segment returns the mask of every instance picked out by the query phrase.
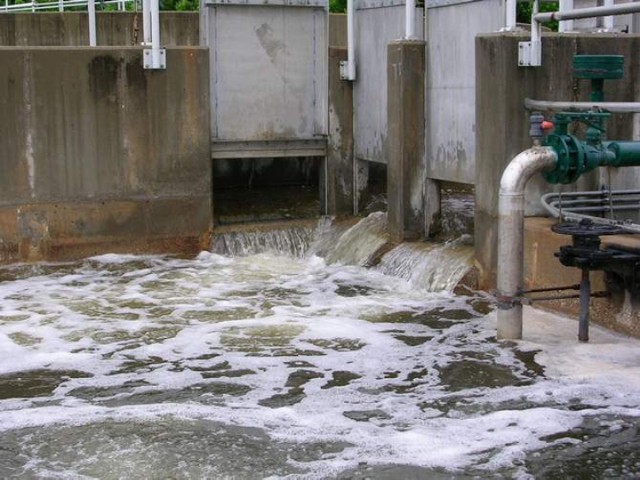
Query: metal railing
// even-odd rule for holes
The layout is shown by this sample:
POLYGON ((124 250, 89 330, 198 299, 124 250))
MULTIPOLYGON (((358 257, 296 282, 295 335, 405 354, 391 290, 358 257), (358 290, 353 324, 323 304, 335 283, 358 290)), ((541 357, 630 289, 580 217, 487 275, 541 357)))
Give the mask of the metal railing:
MULTIPOLYGON (((145 69, 166 69, 166 52, 160 45, 159 0, 142 0, 143 22, 143 45, 152 47, 143 50, 143 65, 145 69)), ((60 0, 40 3, 33 0, 28 3, 9 5, 9 0, 5 0, 4 7, 0 7, 0 12, 14 13, 21 12, 39 12, 55 10, 63 12, 65 8, 71 8, 86 7, 88 16, 89 46, 97 46, 96 29, 96 0, 60 0)), ((136 2, 136 0, 98 0, 98 5, 117 5, 119 11, 125 11, 127 3, 136 2)))
MULTIPOLYGON (((538 0, 535 0, 533 16, 538 15, 538 18, 532 18, 531 24, 533 29, 539 22, 548 21, 550 17, 558 21, 558 32, 568 32, 573 31, 573 20, 580 18, 602 18, 603 24, 599 31, 612 31, 614 27, 613 15, 628 13, 637 13, 636 9, 630 12, 610 13, 606 10, 615 6, 615 0, 603 0, 603 5, 599 7, 574 9, 574 0, 558 0, 558 12, 552 12, 538 13, 538 0), (596 8, 601 9, 585 16, 574 16, 574 12, 583 12, 589 10, 595 10, 596 8), (543 16, 549 17, 543 20, 543 16)), ((506 31, 513 31, 518 30, 516 16, 516 7, 518 0, 507 0, 505 6, 505 27, 501 30, 506 31)))
POLYGON ((640 211, 640 190, 612 190, 605 189, 596 191, 570 192, 555 192, 544 194, 541 198, 542 206, 553 216, 562 220, 577 221, 589 219, 595 223, 620 226, 625 231, 631 233, 640 233, 640 226, 627 218, 620 218, 620 212, 628 212, 632 217, 636 217, 640 211))
MULTIPOLYGON (((66 9, 83 7, 88 9, 89 0, 60 0, 40 3, 35 1, 24 3, 10 5, 7 0, 5 0, 4 5, 0 7, 0 12, 12 13, 27 12, 58 11, 63 13, 66 9)), ((135 0, 106 0, 98 2, 101 5, 116 5, 118 11, 125 11, 127 3, 135 3, 135 0)))
MULTIPOLYGON (((614 5, 612 0, 606 1, 607 6, 586 8, 555 12, 547 12, 539 13, 538 8, 539 0, 534 0, 531 22, 531 40, 528 42, 519 42, 519 66, 541 66, 542 46, 541 42, 542 30, 542 23, 557 20, 557 21, 587 18, 608 17, 614 15, 619 15, 635 13, 640 13, 640 1, 636 2, 614 5)), ((613 23, 608 22, 605 24, 613 26, 613 23)))

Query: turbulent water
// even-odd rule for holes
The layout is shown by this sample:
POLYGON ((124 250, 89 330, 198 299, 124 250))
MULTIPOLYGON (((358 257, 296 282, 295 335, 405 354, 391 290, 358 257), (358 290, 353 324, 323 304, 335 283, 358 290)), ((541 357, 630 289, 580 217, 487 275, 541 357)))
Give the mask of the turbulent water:
MULTIPOLYGON (((495 342, 491 307, 483 296, 457 296, 448 291, 428 292, 429 270, 418 262, 417 247, 400 246, 386 254, 376 268, 327 263, 322 257, 265 253, 231 257, 205 252, 194 259, 105 255, 66 265, 25 265, 0 268, 0 478, 9 478, 478 478, 493 475, 523 478, 636 478, 640 473, 640 452, 637 436, 640 412, 640 384, 623 375, 607 379, 545 368, 550 352, 495 342)), ((425 255, 433 255, 440 271, 448 269, 444 251, 430 248, 425 255)), ((578 351, 572 341, 562 354, 578 351)), ((449 256, 457 269, 462 255, 449 256)), ((620 364, 614 347, 610 358, 620 364)), ((581 351, 585 358, 594 358, 588 350, 581 351)))

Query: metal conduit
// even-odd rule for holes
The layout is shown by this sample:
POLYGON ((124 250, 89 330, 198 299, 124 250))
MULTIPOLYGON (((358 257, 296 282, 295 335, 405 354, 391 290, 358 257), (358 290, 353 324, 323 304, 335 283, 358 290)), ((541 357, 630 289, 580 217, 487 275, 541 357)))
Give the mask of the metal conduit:
POLYGON ((416 9, 416 0, 406 0, 405 11, 405 39, 415 39, 416 37, 415 29, 416 21, 415 11, 416 9))
POLYGON ((151 37, 151 13, 150 0, 142 0, 142 7, 143 13, 142 17, 143 21, 143 44, 146 46, 151 45, 152 40, 151 37))
POLYGON ((524 104, 526 109, 531 110, 578 110, 587 111, 596 109, 603 110, 613 113, 640 113, 640 102, 581 102, 559 101, 533 100, 535 99, 525 98, 524 104))
POLYGON ((557 160, 557 153, 551 147, 535 147, 522 152, 512 159, 502 175, 500 185, 498 213, 498 244, 497 267, 497 284, 500 300, 500 307, 497 312, 497 336, 501 339, 522 339, 522 305, 518 298, 523 284, 523 255, 524 217, 524 189, 530 178, 537 173, 555 167, 557 160))
POLYGON ((95 4, 95 0, 88 0, 88 15, 89 37, 89 46, 97 46, 96 31, 96 17, 95 4))
POLYGON ((640 3, 632 2, 632 3, 595 7, 575 9, 562 12, 547 12, 537 13, 533 15, 534 22, 547 22, 555 20, 566 20, 596 17, 614 15, 619 15, 640 12, 640 3))

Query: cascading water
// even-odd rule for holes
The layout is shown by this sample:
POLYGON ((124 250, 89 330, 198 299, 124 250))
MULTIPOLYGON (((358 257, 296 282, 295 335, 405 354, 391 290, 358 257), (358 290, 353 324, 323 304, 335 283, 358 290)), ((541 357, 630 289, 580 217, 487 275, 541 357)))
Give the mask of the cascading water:
POLYGON ((204 252, 194 259, 147 256, 105 255, 70 264, 13 265, 0 270, 0 478, 291 478, 408 478, 495 477, 634 478, 640 473, 640 380, 638 343, 594 328, 590 345, 575 345, 573 322, 561 319, 529 321, 531 344, 498 344, 490 306, 483 296, 450 293, 468 252, 456 242, 439 246, 400 245, 388 252, 381 216, 376 215, 351 228, 322 220, 311 240, 305 233, 286 241, 242 239, 234 257, 204 252), (545 343, 546 328, 553 331, 553 341, 545 343))
POLYGON ((212 252, 223 255, 236 256, 242 256, 251 255, 268 251, 284 253, 299 257, 303 257, 307 252, 313 240, 316 229, 314 225, 285 226, 278 228, 266 228, 243 231, 233 231, 214 235, 212 246, 212 252))
POLYGON ((329 250, 325 257, 328 263, 338 263, 346 265, 358 265, 363 266, 368 264, 372 258, 383 246, 389 242, 389 237, 387 231, 387 227, 386 214, 379 212, 371 214, 350 228, 339 238, 334 247, 329 250))
POLYGON ((385 254, 377 268, 385 274, 400 277, 410 282, 412 286, 430 291, 451 291, 461 281, 465 274, 469 271, 473 256, 473 249, 459 241, 454 241, 439 245, 422 243, 402 244, 385 254))

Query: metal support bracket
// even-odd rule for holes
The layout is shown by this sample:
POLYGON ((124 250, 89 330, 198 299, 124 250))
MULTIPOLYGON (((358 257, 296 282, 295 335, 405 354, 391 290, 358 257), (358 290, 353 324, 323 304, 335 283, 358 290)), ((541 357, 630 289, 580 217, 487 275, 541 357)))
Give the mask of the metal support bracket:
POLYGON ((340 62, 340 66, 339 71, 341 80, 350 81, 355 81, 355 65, 351 67, 349 60, 344 60, 340 62))
POLYGON ((526 42, 519 42, 519 51, 518 62, 519 66, 541 66, 541 41, 528 41, 526 42))
POLYGON ((156 52, 152 49, 143 49, 143 63, 144 69, 149 69, 162 70, 166 69, 166 49, 158 49, 156 52), (153 55, 155 53, 158 55, 153 55))
POLYGON ((348 75, 348 61, 345 60, 340 62, 340 79, 343 80, 349 80, 348 75))

